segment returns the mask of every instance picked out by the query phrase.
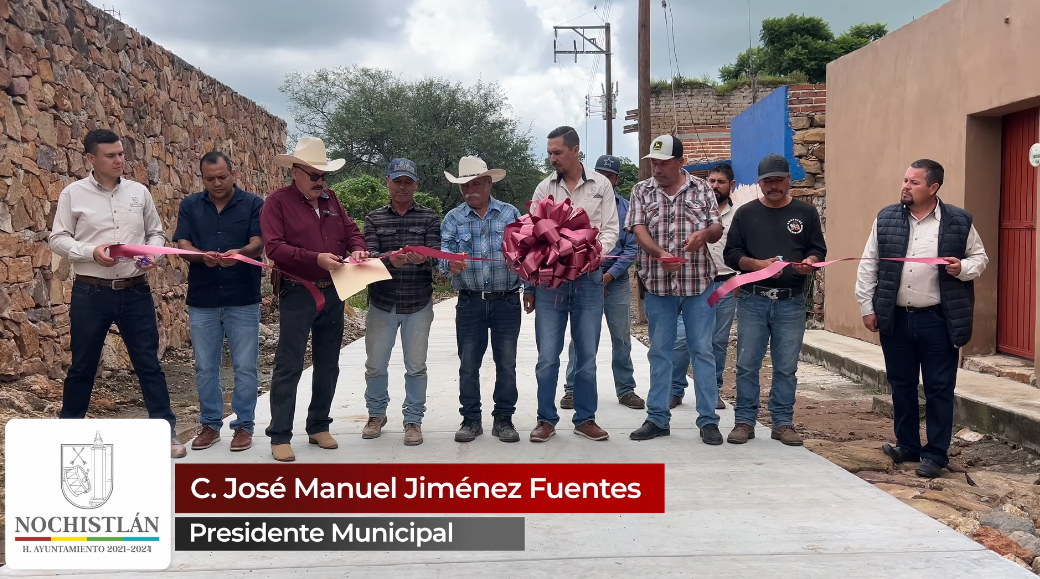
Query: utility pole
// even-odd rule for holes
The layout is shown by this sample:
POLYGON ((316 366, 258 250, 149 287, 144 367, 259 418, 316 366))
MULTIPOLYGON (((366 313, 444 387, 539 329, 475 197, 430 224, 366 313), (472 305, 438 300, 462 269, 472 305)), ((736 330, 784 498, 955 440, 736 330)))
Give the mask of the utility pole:
POLYGON ((580 51, 576 40, 574 40, 573 50, 559 50, 554 37, 554 62, 556 62, 556 56, 563 54, 573 54, 576 64, 578 54, 599 55, 605 55, 605 75, 606 79, 605 100, 606 140, 606 154, 612 154, 612 124, 615 117, 613 91, 611 80, 611 43, 610 24, 606 23, 601 26, 554 26, 554 36, 558 38, 558 31, 563 30, 571 30, 583 39, 582 47, 580 51), (592 30, 605 30, 605 45, 601 47, 598 41, 585 32, 592 30), (585 48, 585 42, 592 44, 593 49, 585 48))
POLYGON ((641 158, 648 154, 651 140, 650 91, 650 0, 639 0, 638 23, 638 119, 640 170, 639 177, 641 181, 647 179, 651 176, 650 161, 641 158))
MULTIPOLYGON (((642 158, 649 153, 651 124, 650 108, 649 104, 650 96, 650 0, 639 0, 638 15, 638 61, 637 80, 638 108, 637 117, 639 141, 639 180, 646 180, 651 176, 650 161, 642 158)), ((637 287, 633 293, 633 309, 638 323, 646 323, 642 282, 638 275, 633 275, 637 287)))

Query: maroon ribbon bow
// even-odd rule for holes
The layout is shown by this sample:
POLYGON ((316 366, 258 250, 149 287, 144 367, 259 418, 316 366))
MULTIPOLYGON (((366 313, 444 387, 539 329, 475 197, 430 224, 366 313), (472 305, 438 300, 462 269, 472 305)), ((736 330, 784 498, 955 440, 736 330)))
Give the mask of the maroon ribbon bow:
POLYGON ((535 285, 551 288, 555 288, 600 267, 602 247, 598 239, 599 230, 591 226, 588 214, 581 208, 573 209, 569 198, 558 204, 550 197, 527 203, 529 214, 506 226, 502 248, 508 264, 522 279, 535 285))

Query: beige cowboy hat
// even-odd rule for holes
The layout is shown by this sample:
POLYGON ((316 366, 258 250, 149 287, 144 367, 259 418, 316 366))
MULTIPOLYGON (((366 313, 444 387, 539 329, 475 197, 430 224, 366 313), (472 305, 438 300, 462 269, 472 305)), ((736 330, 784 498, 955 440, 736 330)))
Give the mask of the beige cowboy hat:
POLYGON ((308 166, 323 172, 335 172, 344 166, 346 161, 342 159, 328 160, 325 146, 321 138, 311 137, 304 137, 298 142, 292 155, 286 154, 277 155, 274 159, 274 163, 279 166, 290 167, 297 164, 308 166))
POLYGON ((480 157, 466 156, 460 159, 459 166, 459 177, 456 177, 446 171, 444 173, 446 178, 451 182, 457 184, 464 184, 476 178, 486 176, 491 176, 493 182, 501 181, 506 175, 506 171, 501 169, 488 169, 487 164, 480 157))

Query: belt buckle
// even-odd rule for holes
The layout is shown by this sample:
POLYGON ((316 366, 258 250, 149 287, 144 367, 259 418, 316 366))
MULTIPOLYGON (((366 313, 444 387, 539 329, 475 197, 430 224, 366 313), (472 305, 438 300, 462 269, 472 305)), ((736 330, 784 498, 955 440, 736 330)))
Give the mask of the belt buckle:
POLYGON ((761 294, 762 296, 772 300, 779 300, 779 288, 770 288, 761 294))

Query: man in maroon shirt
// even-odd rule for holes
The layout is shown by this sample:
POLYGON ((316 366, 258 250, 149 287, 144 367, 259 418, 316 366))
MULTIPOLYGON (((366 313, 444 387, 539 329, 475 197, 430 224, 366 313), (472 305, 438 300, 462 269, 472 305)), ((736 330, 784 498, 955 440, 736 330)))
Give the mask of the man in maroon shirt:
POLYGON ((333 286, 330 272, 343 266, 342 260, 348 255, 360 259, 369 257, 365 239, 355 222, 349 218, 334 192, 325 188, 326 175, 343 167, 344 159, 328 160, 323 142, 318 138, 306 137, 301 139, 292 155, 279 155, 273 160, 277 165, 291 168, 292 184, 270 193, 261 212, 261 229, 267 256, 283 274, 276 286, 279 296, 279 342, 277 347, 270 396, 272 419, 265 433, 271 438, 273 458, 283 462, 293 461, 295 456, 290 444, 297 391, 303 369, 308 336, 312 337, 313 376, 311 400, 306 421, 308 440, 324 449, 335 449, 339 446, 328 431, 332 421, 329 415, 339 373, 339 354, 344 326, 344 305, 333 286), (314 283, 324 295, 324 307, 318 312, 314 297, 298 280, 314 283))

